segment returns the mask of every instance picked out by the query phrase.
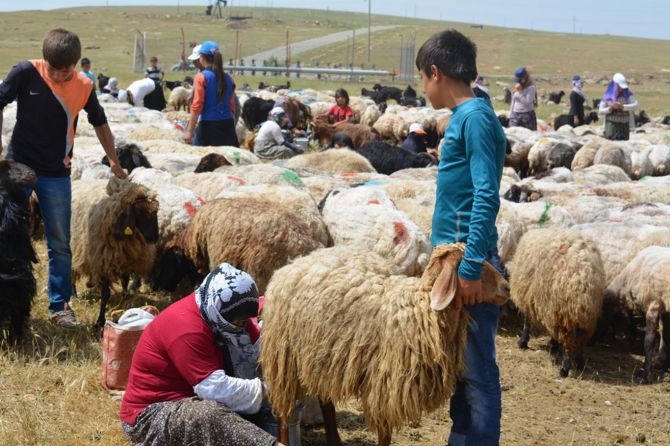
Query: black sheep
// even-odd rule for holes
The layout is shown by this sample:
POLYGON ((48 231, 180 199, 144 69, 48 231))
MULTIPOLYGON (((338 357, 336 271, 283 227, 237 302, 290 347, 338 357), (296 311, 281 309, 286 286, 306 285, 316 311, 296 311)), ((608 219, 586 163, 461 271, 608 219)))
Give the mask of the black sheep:
POLYGON ((98 88, 101 93, 105 93, 104 87, 108 85, 110 77, 106 76, 102 73, 99 73, 97 77, 98 83, 98 88))
POLYGON ((20 341, 24 334, 25 327, 29 320, 33 299, 36 292, 36 281, 34 277, 32 264, 38 262, 31 242, 30 232, 28 199, 23 188, 35 186, 36 178, 35 173, 28 167, 10 160, 0 160, 0 244, 3 248, 0 253, 0 321, 9 320, 8 339, 10 343, 20 341))
POLYGON ((248 130, 253 131, 257 126, 266 121, 269 113, 274 106, 275 102, 271 100, 267 100, 257 97, 248 98, 243 105, 241 115, 245 125, 248 130))
POLYGON ((365 88, 361 88, 361 95, 371 98, 377 105, 385 104, 388 98, 389 98, 387 94, 381 91, 369 90, 365 88))
POLYGON ((549 101, 558 104, 560 103, 562 98, 565 94, 566 93, 562 90, 558 91, 560 92, 551 92, 549 95, 549 101))
POLYGON ((661 122, 664 125, 670 125, 670 115, 666 115, 661 122))
MULTIPOLYGON (((132 172, 135 168, 140 167, 151 168, 152 166, 139 147, 135 144, 126 144, 116 148, 116 153, 120 166, 128 171, 128 173, 132 172)), ((102 164, 109 166, 109 160, 106 154, 101 161, 102 164)))
POLYGON ((373 85, 373 90, 384 94, 387 98, 392 99, 399 103, 401 102, 402 94, 402 90, 396 87, 383 86, 377 83, 373 85))
POLYGON ((368 159, 377 172, 384 174, 389 175, 398 170, 409 168, 418 168, 432 166, 437 164, 437 160, 432 156, 425 152, 414 154, 401 148, 382 141, 373 141, 365 144, 356 151, 363 156, 368 159))
POLYGON ((646 112, 647 111, 641 110, 638 116, 637 114, 634 115, 635 125, 637 127, 639 127, 645 124, 650 122, 650 119, 646 112))
MULTIPOLYGON (((565 125, 572 125, 567 114, 561 114, 554 119, 554 129, 558 129, 565 125)), ((597 122, 599 119, 598 113, 594 111, 590 111, 585 117, 585 126, 593 122, 597 122)))

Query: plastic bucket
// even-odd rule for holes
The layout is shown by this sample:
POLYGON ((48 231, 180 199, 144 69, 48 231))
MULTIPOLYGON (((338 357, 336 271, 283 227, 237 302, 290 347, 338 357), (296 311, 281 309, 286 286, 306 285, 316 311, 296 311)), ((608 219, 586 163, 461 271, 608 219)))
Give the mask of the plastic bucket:
POLYGON ((305 137, 298 137, 294 138, 294 143, 299 147, 305 150, 308 148, 309 139, 305 137))
MULTIPOLYGON (((297 404, 290 418, 288 428, 289 442, 290 446, 301 446, 301 429, 300 418, 301 420, 302 403, 297 404)), ((279 427, 278 420, 273 417, 268 417, 263 422, 261 428, 277 439, 279 435, 279 427)))

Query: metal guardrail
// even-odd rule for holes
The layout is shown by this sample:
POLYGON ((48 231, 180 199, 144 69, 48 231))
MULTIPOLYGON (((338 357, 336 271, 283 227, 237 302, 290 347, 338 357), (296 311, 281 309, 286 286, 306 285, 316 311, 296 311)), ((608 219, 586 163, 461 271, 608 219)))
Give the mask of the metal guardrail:
MULTIPOLYGON (((225 72, 236 72, 240 73, 255 72, 285 73, 306 74, 328 74, 348 76, 389 76, 393 78, 397 77, 398 73, 393 70, 382 70, 354 68, 331 68, 309 67, 298 67, 294 66, 290 67, 274 66, 228 65, 227 64, 223 66, 225 72)), ((172 67, 171 72, 179 72, 181 67, 178 64, 172 67)), ((194 66, 191 70, 195 70, 194 66)))

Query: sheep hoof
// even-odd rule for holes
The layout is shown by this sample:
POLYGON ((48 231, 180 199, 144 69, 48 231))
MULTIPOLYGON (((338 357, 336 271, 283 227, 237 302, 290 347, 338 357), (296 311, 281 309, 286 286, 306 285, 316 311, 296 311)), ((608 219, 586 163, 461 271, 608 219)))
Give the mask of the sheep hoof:
POLYGON ((565 368, 561 367, 559 370, 559 374, 561 378, 565 378, 568 376, 569 372, 569 370, 565 368))
POLYGON ((519 340, 517 344, 519 348, 524 350, 528 349, 528 342, 523 340, 519 340))

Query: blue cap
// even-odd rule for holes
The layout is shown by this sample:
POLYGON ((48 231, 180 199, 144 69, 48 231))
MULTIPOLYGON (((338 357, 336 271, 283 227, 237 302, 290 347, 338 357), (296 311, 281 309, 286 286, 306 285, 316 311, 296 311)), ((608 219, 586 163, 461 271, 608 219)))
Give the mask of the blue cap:
POLYGON ((527 74, 526 68, 524 67, 520 67, 515 71, 514 76, 515 74, 515 82, 520 82, 527 74))
POLYGON ((216 42, 212 41, 206 41, 201 44, 200 51, 199 49, 200 54, 210 56, 214 54, 215 52, 219 50, 219 46, 216 42))
POLYGON ((578 74, 574 74, 572 77, 572 81, 574 82, 581 81, 581 76, 578 74))

